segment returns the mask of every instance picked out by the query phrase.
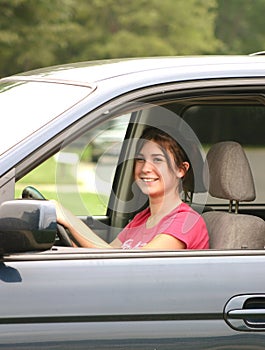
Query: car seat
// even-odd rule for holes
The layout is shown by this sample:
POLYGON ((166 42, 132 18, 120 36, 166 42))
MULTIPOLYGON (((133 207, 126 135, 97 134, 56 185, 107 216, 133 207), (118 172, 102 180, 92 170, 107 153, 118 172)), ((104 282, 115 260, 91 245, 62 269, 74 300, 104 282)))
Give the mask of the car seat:
POLYGON ((239 203, 253 201, 256 197, 254 182, 250 166, 246 155, 243 149, 239 143, 231 141, 216 143, 211 147, 207 154, 206 159, 209 171, 209 191, 210 195, 217 198, 226 199, 229 201, 229 206, 228 211, 215 211, 207 212, 202 214, 207 226, 210 238, 210 249, 264 249, 265 241, 265 221, 259 217, 253 215, 239 214, 239 203))

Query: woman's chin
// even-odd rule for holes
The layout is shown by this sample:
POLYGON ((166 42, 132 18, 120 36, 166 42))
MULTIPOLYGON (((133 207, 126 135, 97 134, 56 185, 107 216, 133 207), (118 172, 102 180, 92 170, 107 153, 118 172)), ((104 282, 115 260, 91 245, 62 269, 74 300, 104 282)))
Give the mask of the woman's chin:
POLYGON ((164 191, 161 191, 152 187, 153 186, 144 186, 140 188, 141 190, 144 194, 149 196, 150 197, 158 197, 162 195, 162 196, 164 195, 164 191))

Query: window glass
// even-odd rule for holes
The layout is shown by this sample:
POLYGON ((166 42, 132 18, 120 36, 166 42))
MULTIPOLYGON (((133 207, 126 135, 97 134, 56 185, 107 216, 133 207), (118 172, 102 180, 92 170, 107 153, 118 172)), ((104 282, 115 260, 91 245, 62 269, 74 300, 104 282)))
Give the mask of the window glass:
MULTIPOLYGON (((204 148, 206 153, 212 144, 222 141, 234 141, 238 142, 243 146, 249 161, 253 174, 256 190, 256 198, 255 203, 265 203, 264 177, 265 141, 264 135, 265 123, 265 105, 255 105, 253 102, 253 105, 247 104, 236 105, 232 104, 220 105, 201 105, 193 106, 187 109, 183 116, 184 120, 192 127, 204 148)), ((212 203, 218 201, 214 198, 209 197, 208 203, 212 203)))
POLYGON ((5 122, 1 124, 0 137, 0 154, 4 153, 8 149, 24 139, 29 135, 55 118, 84 98, 92 92, 92 88, 70 85, 39 82, 8 82, 0 84, 0 114, 5 122))
POLYGON ((16 183, 16 197, 20 197, 24 187, 30 185, 36 187, 48 199, 54 199, 58 200, 67 208, 77 215, 105 215, 107 206, 111 191, 113 179, 119 157, 121 147, 128 125, 130 115, 123 115, 103 123, 98 127, 83 134, 52 157, 47 160, 16 183))

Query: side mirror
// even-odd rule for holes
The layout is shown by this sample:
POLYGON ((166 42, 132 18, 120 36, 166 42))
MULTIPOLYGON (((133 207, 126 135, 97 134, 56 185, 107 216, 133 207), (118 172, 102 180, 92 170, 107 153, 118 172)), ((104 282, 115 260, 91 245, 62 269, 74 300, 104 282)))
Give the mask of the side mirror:
POLYGON ((55 241, 57 231, 56 212, 54 204, 48 201, 18 199, 4 202, 0 206, 0 254, 19 253, 33 251, 41 251, 49 249, 52 247, 55 241))

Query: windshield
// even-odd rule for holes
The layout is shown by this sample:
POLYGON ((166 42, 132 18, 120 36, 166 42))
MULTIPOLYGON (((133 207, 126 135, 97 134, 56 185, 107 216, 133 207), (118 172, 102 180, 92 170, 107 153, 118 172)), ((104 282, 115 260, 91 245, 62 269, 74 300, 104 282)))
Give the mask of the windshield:
POLYGON ((0 113, 2 121, 0 136, 0 155, 32 133, 58 116, 92 92, 92 88, 65 84, 41 82, 2 82, 0 85, 0 113))

